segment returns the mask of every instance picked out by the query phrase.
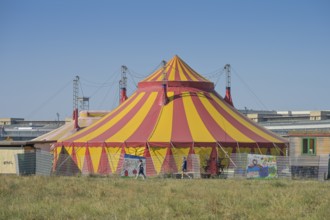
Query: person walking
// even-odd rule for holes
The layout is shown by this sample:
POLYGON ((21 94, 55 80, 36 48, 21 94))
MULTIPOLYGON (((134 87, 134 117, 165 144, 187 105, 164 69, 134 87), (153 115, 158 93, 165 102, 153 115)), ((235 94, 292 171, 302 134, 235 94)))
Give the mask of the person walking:
POLYGON ((182 180, 184 175, 185 175, 191 179, 191 177, 186 173, 187 171, 187 161, 186 157, 183 157, 182 166, 182 173, 181 178, 182 180))
POLYGON ((136 180, 141 174, 144 180, 145 178, 146 180, 146 175, 144 173, 144 168, 142 159, 139 159, 138 168, 138 172, 136 176, 136 180))

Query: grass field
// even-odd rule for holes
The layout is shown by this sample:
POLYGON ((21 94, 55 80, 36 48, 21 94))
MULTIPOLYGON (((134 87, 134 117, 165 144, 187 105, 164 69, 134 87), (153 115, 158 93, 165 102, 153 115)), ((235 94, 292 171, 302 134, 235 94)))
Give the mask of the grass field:
POLYGON ((275 180, 270 181, 256 180, 236 180, 202 179, 185 180, 175 179, 150 179, 144 180, 126 179, 111 177, 104 178, 92 177, 49 177, 31 176, 27 177, 9 176, 0 176, 0 219, 330 219, 330 182, 275 180))

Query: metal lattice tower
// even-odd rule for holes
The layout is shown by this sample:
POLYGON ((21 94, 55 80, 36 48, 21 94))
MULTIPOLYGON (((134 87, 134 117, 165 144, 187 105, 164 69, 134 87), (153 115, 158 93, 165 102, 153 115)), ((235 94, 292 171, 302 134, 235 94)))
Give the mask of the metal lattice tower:
POLYGON ((126 75, 127 67, 124 65, 122 65, 121 68, 121 80, 119 81, 120 87, 120 89, 126 88, 127 86, 127 79, 126 75))
POLYGON ((163 66, 163 74, 162 72, 163 76, 162 82, 163 92, 163 96, 162 105, 166 105, 167 104, 169 100, 167 94, 167 80, 166 67, 166 63, 167 65, 166 61, 163 60, 162 62, 163 66))
POLYGON ((224 67, 225 73, 226 71, 226 87, 230 88, 231 86, 231 68, 230 64, 226 64, 224 67))
POLYGON ((79 76, 76 76, 74 80, 73 81, 73 110, 78 109, 78 103, 79 87, 79 76))
POLYGON ((166 65, 167 63, 164 59, 162 62, 163 67, 163 71, 162 76, 163 74, 163 79, 161 80, 163 80, 162 84, 165 85, 166 85, 167 78, 166 69, 166 65))
POLYGON ((225 101, 232 106, 234 106, 233 103, 231 95, 231 68, 230 64, 226 64, 224 68, 224 69, 226 73, 226 94, 224 98, 225 101))

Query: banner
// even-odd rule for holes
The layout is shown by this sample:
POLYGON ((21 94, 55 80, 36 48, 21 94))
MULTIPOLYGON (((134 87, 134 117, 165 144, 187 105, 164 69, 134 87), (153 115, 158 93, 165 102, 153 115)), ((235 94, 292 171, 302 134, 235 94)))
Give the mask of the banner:
POLYGON ((277 178, 277 172, 276 157, 274 156, 262 155, 252 154, 248 154, 247 171, 247 178, 264 178, 266 179, 277 178))
POLYGON ((146 170, 146 159, 143 157, 136 156, 132 155, 125 154, 123 166, 121 173, 121 176, 124 177, 135 177, 139 170, 138 166, 140 158, 142 161, 144 166, 144 170, 146 170))

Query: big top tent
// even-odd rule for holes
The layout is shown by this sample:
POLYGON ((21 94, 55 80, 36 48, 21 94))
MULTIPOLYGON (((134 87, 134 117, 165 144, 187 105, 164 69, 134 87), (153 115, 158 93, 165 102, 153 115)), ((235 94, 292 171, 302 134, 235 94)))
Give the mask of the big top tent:
POLYGON ((178 56, 174 56, 165 66, 159 69, 138 84, 138 89, 125 101, 114 110, 92 125, 60 141, 55 145, 54 154, 55 160, 54 169, 58 169, 61 154, 69 155, 72 162, 76 167, 75 171, 104 174, 119 173, 122 166, 124 155, 127 154, 149 158, 147 175, 156 175, 168 169, 169 163, 174 164, 174 171, 180 170, 182 156, 198 155, 201 160, 228 156, 232 153, 247 153, 281 155, 289 143, 287 141, 253 122, 240 113, 223 99, 214 89, 214 84, 195 71, 178 56))

